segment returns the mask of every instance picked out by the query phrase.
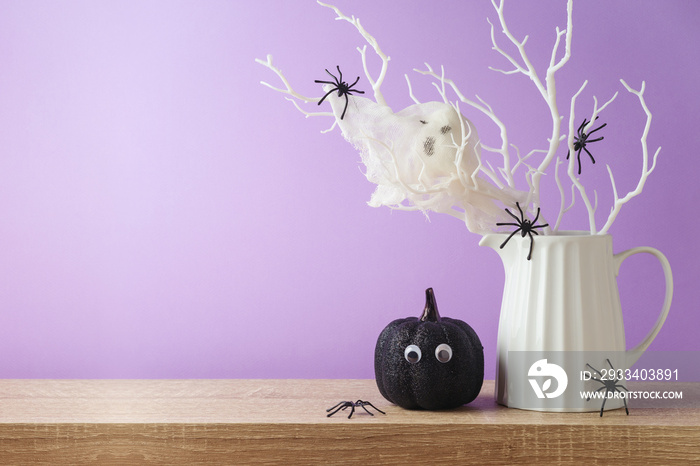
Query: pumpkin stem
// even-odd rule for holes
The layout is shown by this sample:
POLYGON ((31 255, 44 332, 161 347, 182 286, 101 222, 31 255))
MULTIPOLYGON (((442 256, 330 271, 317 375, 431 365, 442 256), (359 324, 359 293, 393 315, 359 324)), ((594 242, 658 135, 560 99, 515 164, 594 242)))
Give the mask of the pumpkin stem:
POLYGON ((427 321, 436 322, 440 322, 441 319, 438 310, 433 290, 431 287, 426 290, 426 302, 424 310, 420 320, 424 322, 427 321))

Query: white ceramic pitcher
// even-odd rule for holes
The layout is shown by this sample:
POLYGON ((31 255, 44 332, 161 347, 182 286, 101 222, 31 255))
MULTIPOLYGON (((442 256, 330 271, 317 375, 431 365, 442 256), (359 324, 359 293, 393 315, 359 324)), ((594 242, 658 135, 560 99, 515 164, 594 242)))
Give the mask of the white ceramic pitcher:
MULTIPOLYGON (((580 359, 580 352, 607 352, 626 355, 625 361, 613 360, 616 367, 630 367, 657 335, 669 312, 673 290, 671 269, 667 259, 660 251, 649 247, 634 248, 613 255, 612 236, 569 231, 548 235, 535 235, 531 259, 527 259, 531 238, 514 235, 503 248, 500 247, 509 234, 486 234, 479 244, 493 248, 501 257, 505 270, 505 280, 497 344, 496 399, 498 403, 511 407, 544 411, 592 411, 601 409, 601 403, 588 403, 580 397, 579 389, 592 388, 589 381, 585 387, 577 375, 586 361, 580 359), (656 324, 645 338, 634 348, 627 350, 620 301, 616 279, 622 262, 628 257, 638 253, 650 253, 660 261, 665 277, 666 287, 664 303, 656 324), (556 400, 533 398, 534 382, 527 377, 528 368, 533 372, 536 367, 519 367, 522 363, 508 360, 510 352, 533 352, 533 354, 551 352, 571 352, 571 359, 557 362, 569 375, 568 390, 556 400)), ((622 400, 610 400, 604 407, 610 409, 622 407, 622 400)), ((591 362, 601 368, 603 361, 591 362)))

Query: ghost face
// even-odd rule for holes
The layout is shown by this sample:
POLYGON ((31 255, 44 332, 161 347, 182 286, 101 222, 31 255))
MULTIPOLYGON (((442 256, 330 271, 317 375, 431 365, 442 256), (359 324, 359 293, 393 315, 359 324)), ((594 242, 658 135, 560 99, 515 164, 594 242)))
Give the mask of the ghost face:
POLYGON ((447 104, 433 104, 421 110, 429 110, 429 113, 421 114, 417 119, 416 130, 411 142, 411 149, 414 155, 422 162, 423 176, 430 178, 436 178, 454 175, 461 169, 469 176, 476 166, 475 159, 478 137, 475 130, 470 122, 456 112, 454 108, 447 104), (460 148, 465 143, 464 152, 460 154, 460 148))

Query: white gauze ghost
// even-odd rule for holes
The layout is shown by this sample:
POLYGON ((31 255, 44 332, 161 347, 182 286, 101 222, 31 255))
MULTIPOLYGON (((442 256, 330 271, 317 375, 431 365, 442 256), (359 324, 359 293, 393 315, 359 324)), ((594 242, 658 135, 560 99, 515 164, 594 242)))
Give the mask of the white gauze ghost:
POLYGON ((440 102, 429 102, 412 105, 394 114, 390 108, 363 97, 348 95, 348 108, 342 121, 339 117, 345 109, 345 96, 338 97, 334 91, 328 98, 344 137, 359 150, 366 169, 366 177, 377 186, 368 204, 375 207, 383 205, 393 208, 429 210, 463 217, 470 231, 483 234, 495 230, 497 222, 512 221, 502 206, 514 207, 516 201, 523 202, 526 194, 509 188, 500 189, 478 174, 480 146, 477 132, 473 124, 457 112, 452 105, 440 102))

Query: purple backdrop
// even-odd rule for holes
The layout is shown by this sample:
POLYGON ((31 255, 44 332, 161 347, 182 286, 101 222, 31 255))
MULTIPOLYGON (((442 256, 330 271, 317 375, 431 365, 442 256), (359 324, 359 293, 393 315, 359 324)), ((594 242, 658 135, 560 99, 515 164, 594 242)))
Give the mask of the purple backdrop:
MULTIPOLYGON (((475 328, 485 346, 487 377, 492 378, 503 271, 498 255, 477 245, 479 238, 452 217, 371 208, 366 204, 374 188, 361 174, 359 156, 337 131, 320 134, 331 122, 322 118, 305 119, 283 96, 259 84, 261 80, 280 85, 274 73, 253 61, 270 53, 299 92, 320 97, 324 69, 341 65, 347 76, 363 74, 357 47, 365 44, 355 29, 312 1, 0 1, 0 342, 0 378, 373 378, 373 349, 378 334, 390 320, 421 313, 425 287, 434 287, 442 314, 463 319, 475 328)), ((620 77, 636 88, 646 79, 646 98, 654 117, 649 140, 650 150, 663 146, 658 163, 642 194, 624 207, 612 229, 616 251, 646 244, 666 253, 674 270, 675 296, 669 317, 651 350, 698 350, 698 309, 698 175, 700 171, 698 113, 700 3, 690 1, 590 0, 574 5, 573 58, 557 77, 561 110, 567 115, 570 97, 586 78, 590 83, 579 100, 581 116, 590 114, 593 95, 604 101, 620 90, 618 100, 603 115, 605 140, 594 145, 598 163, 584 173, 599 192, 599 218, 607 216, 612 196, 604 163, 610 162, 622 193, 634 188, 641 169, 640 137, 645 117, 636 99, 620 86, 620 77)), ((527 77, 496 74, 487 67, 510 67, 491 47, 487 17, 497 21, 489 2, 341 1, 336 6, 358 17, 392 59, 383 92, 394 111, 411 104, 403 74, 409 74, 419 100, 440 100, 429 80, 411 71, 425 62, 444 67, 466 95, 484 97, 508 126, 511 141, 524 152, 545 146, 550 129, 548 109, 527 77)), ((638 343, 655 321, 663 295, 662 272, 653 257, 631 257, 622 268, 619 281, 629 345, 638 343)), ((540 71, 547 64, 557 26, 565 27, 564 1, 508 2, 506 14, 517 37, 530 33, 527 48, 540 71)), ((478 126, 484 141, 496 135, 490 124, 465 111, 478 126)), ((568 215, 567 228, 586 228, 580 209, 568 215)), ((555 191, 544 206, 559 203, 555 191)), ((364 76, 356 87, 368 90, 364 76)))

